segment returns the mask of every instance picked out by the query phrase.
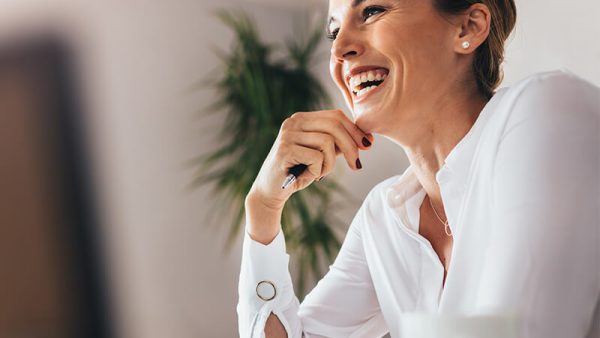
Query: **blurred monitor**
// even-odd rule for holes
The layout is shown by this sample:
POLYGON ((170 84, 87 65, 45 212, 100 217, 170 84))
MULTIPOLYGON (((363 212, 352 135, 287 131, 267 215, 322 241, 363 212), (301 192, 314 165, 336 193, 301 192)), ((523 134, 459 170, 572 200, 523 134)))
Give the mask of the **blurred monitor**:
POLYGON ((0 43, 0 337, 29 338, 108 337, 107 302, 93 202, 87 161, 77 94, 68 50, 58 39, 44 38, 35 40, 0 43))

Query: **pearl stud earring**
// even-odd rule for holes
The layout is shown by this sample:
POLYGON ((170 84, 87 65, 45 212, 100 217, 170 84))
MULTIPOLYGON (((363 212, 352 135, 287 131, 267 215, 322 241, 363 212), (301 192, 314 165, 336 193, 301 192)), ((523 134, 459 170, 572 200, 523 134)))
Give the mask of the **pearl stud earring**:
POLYGON ((468 49, 470 47, 470 43, 468 41, 464 41, 462 44, 462 48, 464 49, 468 49))

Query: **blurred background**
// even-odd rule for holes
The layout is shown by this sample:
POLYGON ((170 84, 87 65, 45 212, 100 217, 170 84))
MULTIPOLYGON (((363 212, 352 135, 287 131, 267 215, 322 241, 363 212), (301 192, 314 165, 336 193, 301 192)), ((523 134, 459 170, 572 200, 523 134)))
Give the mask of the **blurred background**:
MULTIPOLYGON (((74 0, 0 0, 0 337, 237 337, 236 301, 241 245, 240 237, 235 238, 230 250, 225 250, 232 215, 223 215, 222 226, 218 221, 207 224, 206 217, 216 201, 211 185, 188 189, 198 171, 189 161, 222 145, 215 132, 227 122, 223 112, 200 117, 218 93, 213 86, 197 86, 209 76, 218 76, 223 59, 214 50, 229 51, 236 35, 215 16, 216 9, 240 9, 255 18, 261 38, 268 43, 280 43, 297 33, 297 18, 322 18, 328 6, 324 0, 145 0, 78 1, 74 0)), ((507 48, 504 87, 528 75, 540 71, 566 68, 593 83, 600 85, 600 1, 588 0, 567 3, 557 0, 517 0, 518 24, 507 48)), ((373 149, 361 155, 364 170, 351 174, 340 161, 336 178, 355 200, 359 202, 378 181, 403 172, 409 164, 402 150, 383 138, 376 138, 373 149)), ((320 38, 310 70, 332 97, 331 107, 347 110, 328 74, 328 40, 320 38)), ((347 225, 360 204, 350 202, 336 214, 347 225)))

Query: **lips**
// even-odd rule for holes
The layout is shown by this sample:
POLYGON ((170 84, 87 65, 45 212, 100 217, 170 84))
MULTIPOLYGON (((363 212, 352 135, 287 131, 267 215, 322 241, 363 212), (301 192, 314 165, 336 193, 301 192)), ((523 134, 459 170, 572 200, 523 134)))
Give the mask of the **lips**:
POLYGON ((360 97, 383 83, 388 76, 389 70, 386 68, 378 66, 362 66, 353 68, 348 72, 346 73, 345 78, 347 87, 353 95, 353 97, 360 97))

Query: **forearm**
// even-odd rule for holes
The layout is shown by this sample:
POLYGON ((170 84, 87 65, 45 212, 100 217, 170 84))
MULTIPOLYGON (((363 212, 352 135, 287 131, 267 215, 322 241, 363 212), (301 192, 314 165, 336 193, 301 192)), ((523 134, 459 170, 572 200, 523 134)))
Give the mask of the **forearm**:
POLYGON ((283 325, 277 316, 271 313, 268 319, 267 319, 264 332, 266 338, 288 338, 287 334, 283 325))

